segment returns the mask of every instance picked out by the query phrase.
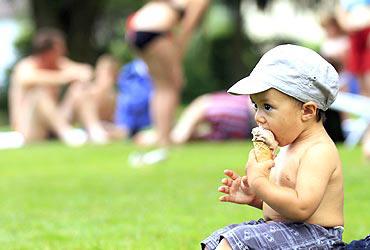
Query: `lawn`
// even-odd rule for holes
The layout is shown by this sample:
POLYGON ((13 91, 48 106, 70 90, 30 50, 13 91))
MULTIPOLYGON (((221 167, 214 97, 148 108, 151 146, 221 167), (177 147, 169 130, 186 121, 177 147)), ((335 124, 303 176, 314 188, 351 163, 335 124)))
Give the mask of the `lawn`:
MULTIPOLYGON (((224 225, 260 217, 261 213, 257 210, 249 207, 218 202, 217 188, 224 168, 232 168, 241 173, 251 144, 243 142, 211 143, 195 143, 173 149, 168 160, 158 165, 135 170, 127 165, 127 155, 135 149, 130 143, 117 143, 105 146, 87 146, 76 149, 68 148, 56 142, 34 145, 18 150, 0 151, 0 193, 1 197, 0 210, 0 249, 179 249, 197 249, 200 240, 216 229, 224 225)), ((345 241, 361 238, 370 233, 370 165, 363 160, 359 148, 351 150, 339 146, 345 173, 345 208, 346 228, 344 236, 345 241)))

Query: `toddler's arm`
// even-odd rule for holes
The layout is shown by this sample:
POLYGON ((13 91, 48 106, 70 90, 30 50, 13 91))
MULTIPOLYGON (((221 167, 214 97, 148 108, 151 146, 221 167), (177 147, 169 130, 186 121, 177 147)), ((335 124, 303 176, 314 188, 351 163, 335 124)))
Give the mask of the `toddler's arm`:
POLYGON ((223 185, 219 187, 218 191, 227 194, 220 197, 220 201, 225 202, 230 202, 240 204, 247 204, 254 207, 261 209, 262 207, 262 201, 253 193, 251 191, 249 187, 247 177, 241 177, 231 170, 224 170, 224 174, 230 178, 221 179, 223 185))
POLYGON ((318 145, 311 147, 300 160, 300 165, 298 169, 295 188, 291 188, 277 185, 269 181, 268 173, 273 165, 273 161, 268 161, 257 163, 253 150, 249 153, 249 159, 247 165, 248 182, 252 190, 263 202, 267 203, 270 207, 283 216, 294 221, 304 221, 311 217, 320 205, 330 178, 336 167, 335 160, 336 159, 332 149, 326 145, 318 145))

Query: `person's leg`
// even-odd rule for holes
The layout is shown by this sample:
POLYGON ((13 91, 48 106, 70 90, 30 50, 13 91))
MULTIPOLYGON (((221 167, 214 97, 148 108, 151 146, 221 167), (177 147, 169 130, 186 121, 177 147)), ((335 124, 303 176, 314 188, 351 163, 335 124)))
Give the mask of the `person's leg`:
POLYGON ((210 103, 210 95, 204 95, 197 98, 184 110, 174 128, 171 133, 171 138, 173 142, 177 144, 181 144, 187 142, 193 135, 196 129, 199 124, 204 118, 205 113, 210 103))
POLYGON ((257 221, 259 222, 251 222, 234 228, 220 235, 221 239, 226 239, 232 249, 283 249, 338 249, 344 245, 342 241, 343 228, 325 228, 318 225, 303 223, 280 222, 271 221, 267 222, 257 221))
POLYGON ((22 128, 20 132, 24 135, 26 142, 33 142, 47 138, 50 129, 60 138, 69 145, 74 146, 82 145, 86 139, 81 135, 76 135, 73 131, 73 129, 64 118, 64 117, 59 114, 56 102, 45 89, 39 88, 29 92, 25 96, 25 100, 23 104, 23 113, 22 128))
POLYGON ((154 84, 154 92, 151 101, 151 111, 154 127, 158 135, 158 146, 165 147, 169 146, 171 142, 170 134, 176 110, 178 106, 183 80, 181 61, 174 43, 169 37, 160 37, 153 41, 140 55, 147 65, 154 84))
POLYGON ((245 222, 242 222, 244 223, 236 224, 232 224, 219 229, 214 232, 202 241, 201 240, 200 246, 201 244, 201 249, 206 250, 213 250, 217 248, 220 243, 221 238, 220 238, 222 234, 226 233, 231 230, 242 225, 245 225, 249 223, 245 222))
POLYGON ((116 94, 113 90, 111 91, 106 91, 100 99, 98 103, 97 104, 97 109, 98 115, 101 120, 111 122, 113 123, 114 121, 114 116, 116 104, 116 94))
POLYGON ((129 132, 128 130, 118 126, 114 123, 114 119, 116 103, 116 92, 112 90, 112 91, 105 91, 97 104, 97 113, 103 127, 107 133, 109 138, 110 139, 115 140, 119 140, 130 137, 129 136, 129 132))
POLYGON ((103 121, 102 124, 103 127, 106 132, 107 132, 109 139, 116 140, 121 140, 129 137, 129 132, 127 129, 117 126, 113 123, 111 122, 107 122, 103 121))
POLYGON ((91 140, 96 143, 103 144, 108 142, 108 135, 103 126, 98 116, 98 111, 97 106, 92 97, 90 99, 89 90, 87 83, 73 83, 67 91, 60 107, 61 112, 66 120, 71 118, 72 114, 76 113, 80 121, 87 131, 91 140))
POLYGON ((24 137, 26 143, 31 143, 39 141, 46 139, 48 131, 40 115, 37 111, 37 98, 36 93, 29 93, 25 95, 24 100, 22 104, 22 108, 19 110, 23 113, 20 117, 19 125, 16 130, 21 133, 24 137))
POLYGON ((178 98, 179 100, 178 91, 171 87, 158 86, 156 89, 152 98, 151 104, 151 108, 152 116, 155 128, 158 134, 158 145, 162 147, 166 147, 171 144, 170 136, 170 132, 172 127, 172 122, 174 119, 175 111, 178 104, 178 98))

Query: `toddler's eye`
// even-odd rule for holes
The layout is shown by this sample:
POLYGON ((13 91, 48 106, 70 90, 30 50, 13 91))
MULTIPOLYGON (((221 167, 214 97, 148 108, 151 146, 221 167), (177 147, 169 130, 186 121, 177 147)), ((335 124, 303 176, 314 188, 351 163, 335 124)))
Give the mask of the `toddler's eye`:
POLYGON ((264 109, 268 111, 272 109, 272 107, 268 104, 264 104, 264 109))
POLYGON ((254 110, 257 110, 257 106, 256 103, 252 103, 254 110))

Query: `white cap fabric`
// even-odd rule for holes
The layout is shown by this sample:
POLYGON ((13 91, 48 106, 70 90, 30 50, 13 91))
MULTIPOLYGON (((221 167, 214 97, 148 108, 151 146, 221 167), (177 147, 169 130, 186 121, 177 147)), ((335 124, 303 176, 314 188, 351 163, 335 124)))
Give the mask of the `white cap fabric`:
POLYGON ((326 110, 334 101, 337 95, 339 88, 338 80, 339 76, 334 67, 330 64, 317 53, 310 49, 300 46, 287 44, 285 45, 280 45, 270 50, 264 54, 249 76, 242 79, 233 85, 228 91, 228 93, 240 95, 247 94, 256 94, 267 90, 273 88, 303 102, 313 101, 317 104, 319 109, 326 110))

